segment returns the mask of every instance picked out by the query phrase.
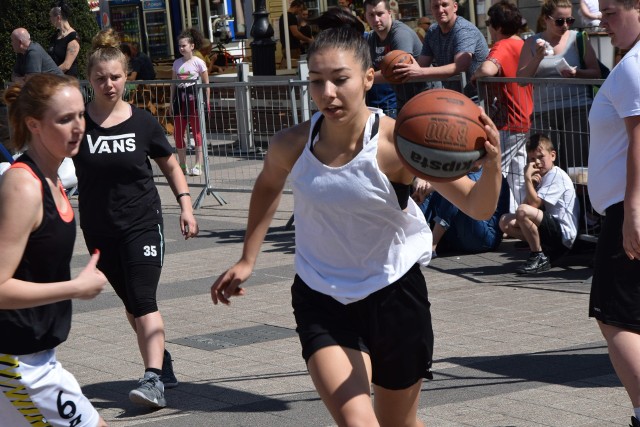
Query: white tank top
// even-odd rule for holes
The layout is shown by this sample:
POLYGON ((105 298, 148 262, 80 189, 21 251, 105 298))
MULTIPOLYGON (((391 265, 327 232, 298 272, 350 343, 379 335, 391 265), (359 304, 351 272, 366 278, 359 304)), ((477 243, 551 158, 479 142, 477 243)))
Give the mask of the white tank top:
POLYGON ((296 249, 295 258, 296 272, 310 288, 334 298, 344 304, 357 301, 401 278, 416 263, 427 265, 431 257, 432 236, 424 215, 410 197, 406 211, 401 210, 396 194, 389 179, 379 169, 376 157, 378 142, 377 124, 382 113, 380 109, 371 109, 372 113, 366 125, 363 141, 363 149, 346 166, 330 167, 320 162, 312 152, 312 146, 317 140, 319 126, 315 129, 321 114, 317 113, 312 117, 308 142, 292 169, 290 176, 294 196, 295 236, 296 249))

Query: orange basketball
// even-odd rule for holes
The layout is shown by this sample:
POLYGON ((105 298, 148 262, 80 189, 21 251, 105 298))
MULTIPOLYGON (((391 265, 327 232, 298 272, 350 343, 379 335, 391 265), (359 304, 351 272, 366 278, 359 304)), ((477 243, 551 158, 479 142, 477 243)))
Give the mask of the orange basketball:
POLYGON ((409 100, 400 111, 397 117, 394 133, 395 146, 402 162, 417 176, 430 181, 439 182, 453 181, 465 175, 472 169, 474 162, 484 155, 484 146, 487 136, 480 118, 481 111, 476 104, 463 94, 449 89, 433 89, 419 94, 409 100))
POLYGON ((394 84, 398 84, 402 82, 393 74, 395 64, 400 63, 413 63, 414 59, 411 54, 401 50, 394 50, 387 53, 383 58, 379 65, 380 70, 382 74, 388 82, 394 84))

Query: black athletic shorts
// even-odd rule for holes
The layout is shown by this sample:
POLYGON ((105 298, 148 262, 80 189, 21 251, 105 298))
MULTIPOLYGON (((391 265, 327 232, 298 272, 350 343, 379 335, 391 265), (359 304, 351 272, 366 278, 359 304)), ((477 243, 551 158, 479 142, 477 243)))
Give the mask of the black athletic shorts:
POLYGON ((570 249, 564 245, 562 232, 560 224, 558 220, 545 211, 542 211, 543 215, 541 222, 538 228, 540 238, 540 242, 544 253, 552 258, 554 258, 567 252, 570 249))
POLYGON ((372 383, 391 390, 407 389, 422 378, 432 379, 431 369, 434 340, 426 282, 417 263, 399 280, 359 301, 344 305, 331 297, 311 289, 296 275, 292 288, 292 303, 304 359, 308 362, 310 357, 319 349, 329 346, 336 345, 361 351, 370 355, 372 366, 372 383))
POLYGON ((98 262, 98 267, 105 275, 117 294, 123 302, 127 311, 137 318, 153 312, 158 311, 156 294, 162 267, 164 252, 164 238, 162 224, 155 224, 147 227, 131 231, 122 236, 101 236, 84 233, 85 242, 91 254, 96 248, 100 250, 100 258, 98 262))
POLYGON ((597 243, 589 306, 589 316, 597 319, 604 323, 626 329, 640 332, 640 260, 630 260, 622 248, 622 228, 624 217, 623 201, 607 208, 597 243))

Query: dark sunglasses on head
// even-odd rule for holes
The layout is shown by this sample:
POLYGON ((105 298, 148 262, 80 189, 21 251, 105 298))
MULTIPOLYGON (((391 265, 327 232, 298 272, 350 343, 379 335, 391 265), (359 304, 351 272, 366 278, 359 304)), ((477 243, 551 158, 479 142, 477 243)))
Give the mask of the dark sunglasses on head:
POLYGON ((550 16, 549 15, 549 19, 553 20, 556 26, 560 27, 564 25, 565 23, 569 26, 573 25, 575 21, 575 18, 571 17, 565 18, 554 18, 550 16))

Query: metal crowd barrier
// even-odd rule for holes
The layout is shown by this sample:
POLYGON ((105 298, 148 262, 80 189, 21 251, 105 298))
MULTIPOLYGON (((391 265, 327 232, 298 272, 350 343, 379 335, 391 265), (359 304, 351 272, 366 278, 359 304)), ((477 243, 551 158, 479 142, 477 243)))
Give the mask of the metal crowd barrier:
POLYGON ((540 133, 548 135, 556 147, 557 153, 556 164, 568 173, 573 183, 580 207, 579 233, 578 237, 583 240, 595 241, 599 232, 600 217, 592 208, 587 193, 589 137, 588 115, 594 94, 594 87, 602 84, 603 80, 599 79, 557 78, 481 78, 477 82, 479 96, 485 108, 498 124, 505 122, 507 114, 515 108, 521 107, 524 103, 523 99, 508 99, 500 96, 499 88, 504 85, 532 86, 534 108, 529 128, 524 124, 516 131, 501 131, 503 170, 514 193, 515 204, 521 203, 524 197, 523 185, 524 181, 523 168, 516 166, 526 164, 525 143, 530 135, 540 133))
MULTIPOLYGON (((201 206, 206 196, 211 194, 219 204, 227 203, 216 191, 227 190, 250 192, 261 169, 269 138, 282 129, 308 120, 316 109, 308 94, 308 69, 305 61, 300 61, 298 76, 250 76, 248 64, 239 64, 237 75, 210 76, 210 84, 196 84, 198 125, 202 138, 204 161, 202 176, 188 176, 189 186, 201 189, 194 203, 196 208, 201 206), (209 111, 207 111, 203 93, 206 88, 210 89, 209 111)), ((596 239, 600 219, 591 208, 586 191, 588 176, 587 160, 589 143, 588 114, 590 103, 588 96, 583 105, 575 101, 591 93, 592 86, 601 84, 602 80, 592 79, 482 78, 477 81, 479 101, 496 121, 511 108, 522 103, 519 99, 499 101, 495 95, 497 86, 506 84, 533 85, 533 102, 536 107, 530 128, 515 133, 520 135, 503 135, 503 141, 511 143, 511 147, 503 146, 503 165, 509 183, 523 182, 523 170, 509 167, 510 162, 521 163, 525 159, 524 144, 529 135, 539 132, 548 133, 558 150, 557 164, 568 172, 573 181, 581 206, 580 237, 584 239, 596 239), (547 112, 537 111, 545 106, 550 107, 547 112)), ((131 104, 148 111, 157 118, 170 142, 175 145, 175 130, 174 119, 170 112, 170 85, 184 82, 179 80, 128 81, 124 97, 131 104)), ((188 170, 194 166, 195 148, 189 143, 187 151, 188 170)), ((82 80, 81 85, 86 101, 92 98, 92 92, 88 82, 82 80)), ((164 182, 164 177, 152 161, 157 182, 164 182)), ((193 144, 194 129, 188 129, 185 139, 193 144)), ((522 202, 522 193, 515 192, 514 204, 522 202)), ((449 80, 460 82, 464 86, 464 76, 456 76, 449 80)))

